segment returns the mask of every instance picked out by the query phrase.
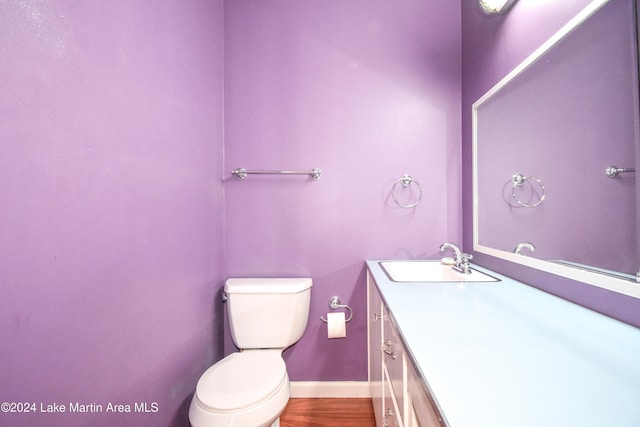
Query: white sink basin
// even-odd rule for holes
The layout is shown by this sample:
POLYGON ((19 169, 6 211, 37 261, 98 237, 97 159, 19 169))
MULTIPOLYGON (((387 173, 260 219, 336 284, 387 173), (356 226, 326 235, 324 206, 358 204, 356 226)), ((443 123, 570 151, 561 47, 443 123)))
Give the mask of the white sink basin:
POLYGON ((451 265, 447 265, 443 264, 439 261, 430 261, 421 260, 417 261, 383 261, 379 263, 391 281, 400 282, 496 282, 501 280, 471 268, 471 274, 464 274, 453 270, 451 265))

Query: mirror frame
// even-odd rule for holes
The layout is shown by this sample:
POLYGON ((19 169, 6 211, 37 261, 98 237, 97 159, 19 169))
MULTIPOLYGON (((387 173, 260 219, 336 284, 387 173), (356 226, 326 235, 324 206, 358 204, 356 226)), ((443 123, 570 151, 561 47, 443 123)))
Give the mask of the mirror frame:
POLYGON ((477 145, 478 141, 477 128, 477 113, 480 106, 509 82, 520 74, 577 27, 588 19, 607 4, 610 0, 594 0, 581 11, 558 31, 472 105, 472 147, 473 211, 473 247, 474 251, 564 277, 613 291, 640 299, 640 284, 630 279, 625 279, 623 273, 618 276, 598 272, 593 270, 567 266, 531 257, 519 255, 509 252, 481 245, 478 239, 478 184, 477 145))

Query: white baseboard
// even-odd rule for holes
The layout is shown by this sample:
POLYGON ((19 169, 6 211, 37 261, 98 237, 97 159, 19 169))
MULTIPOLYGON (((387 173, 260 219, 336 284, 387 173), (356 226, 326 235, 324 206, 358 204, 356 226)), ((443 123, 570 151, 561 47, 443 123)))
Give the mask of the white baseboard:
POLYGON ((368 381, 291 381, 291 398, 370 398, 371 395, 368 381))

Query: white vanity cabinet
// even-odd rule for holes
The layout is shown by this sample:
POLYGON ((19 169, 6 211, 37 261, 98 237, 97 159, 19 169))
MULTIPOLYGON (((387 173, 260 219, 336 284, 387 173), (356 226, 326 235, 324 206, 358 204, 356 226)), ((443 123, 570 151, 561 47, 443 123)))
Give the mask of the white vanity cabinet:
POLYGON ((572 303, 474 264, 474 269, 497 278, 499 282, 471 282, 467 283, 439 282, 424 283, 392 281, 381 266, 382 260, 367 260, 366 264, 369 308, 368 324, 370 336, 369 347, 370 384, 378 427, 393 425, 404 427, 527 427, 553 426, 572 427, 640 427, 640 365, 640 329, 572 303), (395 354, 395 359, 384 352, 395 354))
POLYGON ((423 383, 407 354, 392 316, 390 316, 372 277, 369 273, 367 277, 368 295, 369 374, 369 380, 377 427, 439 427, 443 426, 424 387, 423 383))
POLYGON ((384 386, 383 379, 384 375, 383 370, 382 356, 383 322, 382 301, 380 295, 376 290, 370 278, 368 281, 368 329, 369 365, 369 382, 374 410, 376 420, 379 426, 382 425, 384 401, 384 394, 383 390, 384 386))
POLYGON ((386 309, 372 279, 368 277, 368 326, 369 348, 369 380, 376 422, 378 427, 405 427, 402 418, 404 410, 405 387, 403 353, 400 342, 397 338, 397 334, 386 309))

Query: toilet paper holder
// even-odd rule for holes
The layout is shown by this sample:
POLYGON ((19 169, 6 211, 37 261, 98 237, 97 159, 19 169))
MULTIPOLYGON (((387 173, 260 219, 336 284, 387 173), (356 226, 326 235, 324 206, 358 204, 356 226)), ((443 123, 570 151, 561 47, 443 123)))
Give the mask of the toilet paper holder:
MULTIPOLYGON (((350 306, 345 304, 343 305, 340 300, 338 296, 334 296, 329 299, 329 307, 332 309, 338 309, 343 308, 349 311, 349 317, 345 319, 345 322, 349 322, 352 318, 353 316, 353 312, 350 306)), ((327 323, 327 320, 325 318, 321 316, 320 318, 323 322, 327 323)))

